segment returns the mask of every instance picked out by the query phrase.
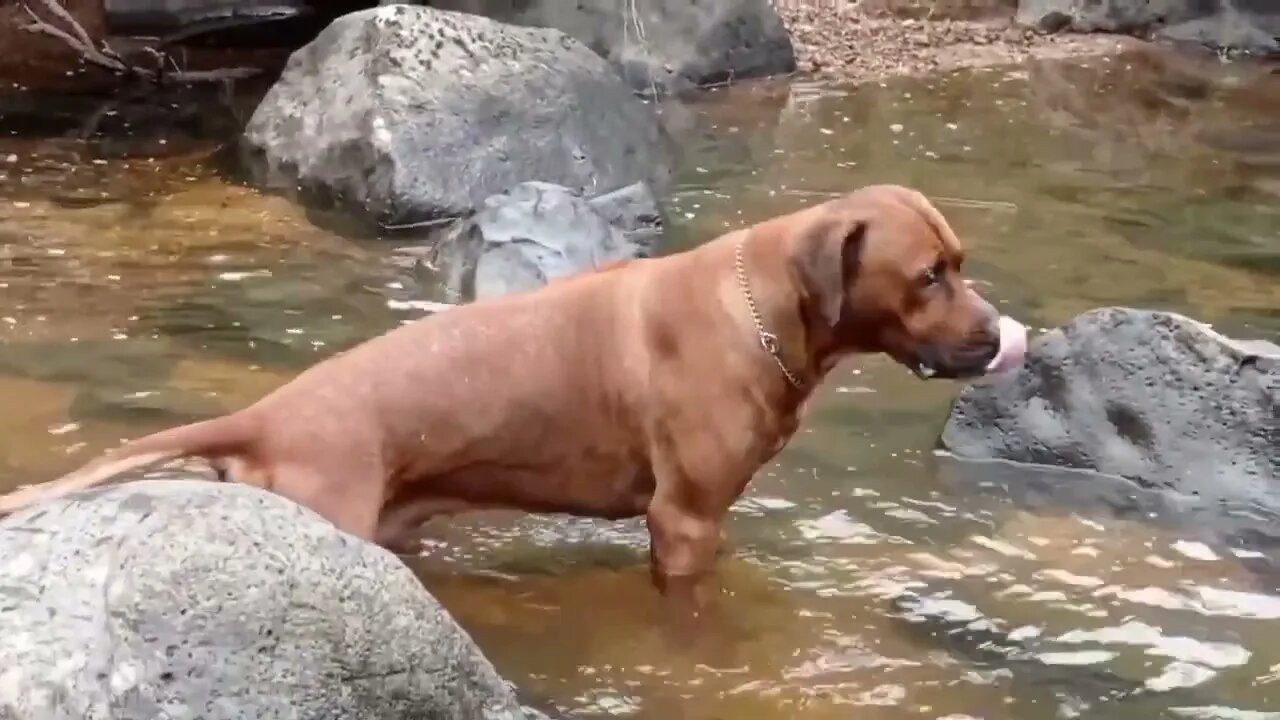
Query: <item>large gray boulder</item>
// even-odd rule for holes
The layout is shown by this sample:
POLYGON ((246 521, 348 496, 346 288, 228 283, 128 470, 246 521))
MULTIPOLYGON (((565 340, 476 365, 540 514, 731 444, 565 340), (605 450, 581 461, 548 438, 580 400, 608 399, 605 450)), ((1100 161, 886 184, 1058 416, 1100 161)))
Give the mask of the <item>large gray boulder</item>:
POLYGON ((1172 490, 1206 499, 1251 503, 1280 510, 1280 348, 1268 342, 1231 340, 1197 321, 1176 314, 1123 308, 1105 308, 1089 312, 1036 340, 1022 368, 971 385, 958 396, 942 433, 941 444, 959 458, 1006 460, 1095 471, 1132 480, 1146 487, 1172 490))
POLYGON ((526 716, 510 689, 470 639, 393 554, 340 532, 317 515, 274 494, 237 484, 175 480, 138 482, 89 491, 29 509, 0 521, 0 717, 9 720, 92 720, 332 718, 517 720, 526 716))
POLYGON ((249 179, 259 185, 356 212, 357 217, 387 226, 469 214, 489 196, 528 180, 552 182, 596 194, 644 181, 661 194, 669 182, 665 140, 652 107, 635 97, 604 59, 559 30, 511 26, 475 15, 408 5, 385 5, 342 16, 292 55, 280 79, 265 96, 245 128, 240 151, 249 179))
POLYGON ((457 303, 536 289, 555 279, 597 268, 612 261, 651 256, 662 232, 662 217, 656 202, 644 184, 636 184, 611 193, 589 199, 565 187, 530 181, 487 199, 483 210, 465 220, 459 222, 428 248, 426 265, 436 269, 432 276, 447 302, 457 303))
POLYGON ((1131 33, 1200 43, 1214 48, 1259 53, 1274 53, 1280 51, 1280 4, 1272 0, 1019 0, 1017 18, 1020 22, 1049 30, 1069 29, 1080 32, 1108 32, 1131 33))
POLYGON ((797 65, 791 38, 771 0, 531 0, 513 3, 508 0, 428 0, 429 5, 476 13, 514 24, 557 28, 578 39, 609 60, 636 91, 649 96, 678 93, 706 85, 793 72, 797 65))

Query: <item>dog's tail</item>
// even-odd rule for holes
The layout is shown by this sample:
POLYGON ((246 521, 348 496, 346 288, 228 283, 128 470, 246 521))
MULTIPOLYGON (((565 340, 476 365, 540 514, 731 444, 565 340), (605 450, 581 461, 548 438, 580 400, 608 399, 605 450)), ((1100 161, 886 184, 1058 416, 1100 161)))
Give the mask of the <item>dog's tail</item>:
POLYGON ((158 432, 133 441, 109 452, 79 469, 50 482, 25 487, 0 497, 0 518, 34 504, 106 483, 122 473, 155 465, 182 457, 194 456, 210 458, 242 453, 247 450, 254 436, 248 422, 249 418, 239 412, 158 432))

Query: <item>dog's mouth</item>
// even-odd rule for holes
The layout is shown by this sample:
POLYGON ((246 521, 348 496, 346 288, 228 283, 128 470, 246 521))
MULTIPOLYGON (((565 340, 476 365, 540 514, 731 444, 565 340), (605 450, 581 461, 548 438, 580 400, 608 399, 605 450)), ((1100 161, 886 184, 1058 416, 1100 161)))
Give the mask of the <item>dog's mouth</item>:
POLYGON ((938 377, 939 373, 935 368, 921 360, 916 359, 912 363, 908 365, 909 369, 921 380, 929 380, 938 377))
POLYGON ((1021 365, 1025 358, 1027 347, 1027 335, 1025 326, 1011 318, 1001 315, 997 325, 998 333, 994 338, 966 344, 962 347, 947 351, 927 346, 913 353, 911 358, 904 363, 920 380, 939 379, 967 379, 1006 371, 1021 365))
POLYGON ((981 363, 965 363, 961 364, 945 363, 934 363, 922 360, 917 360, 907 367, 921 380, 942 379, 968 379, 978 377, 985 374, 985 365, 981 363))

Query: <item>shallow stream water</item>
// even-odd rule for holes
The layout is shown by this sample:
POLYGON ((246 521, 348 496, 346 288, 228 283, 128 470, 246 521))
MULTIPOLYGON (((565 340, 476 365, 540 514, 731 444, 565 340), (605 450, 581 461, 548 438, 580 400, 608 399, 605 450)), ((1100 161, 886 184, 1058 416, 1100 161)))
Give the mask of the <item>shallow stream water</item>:
MULTIPOLYGON (((1007 476, 984 483, 954 472, 932 450, 957 384, 921 381, 883 359, 854 360, 833 374, 805 428, 778 460, 760 472, 729 522, 731 548, 719 566, 719 612, 698 639, 664 633, 640 525, 488 513, 438 522, 416 570, 510 679, 535 700, 581 718, 615 716, 647 719, 778 718, 1280 718, 1280 551, 1236 545, 1205 529, 1147 516, 1139 503, 1027 501, 1007 476)), ((682 147, 668 243, 671 250, 871 182, 911 183, 934 198, 968 246, 968 273, 988 296, 1035 327, 1050 327, 1094 306, 1121 304, 1183 311, 1241 336, 1280 339, 1280 76, 1263 68, 1143 54, 1083 63, 1044 63, 855 87, 767 83, 719 91, 665 113, 682 147)), ((228 110, 50 105, 0 119, 0 488, 50 478, 123 438, 245 405, 320 358, 417 315, 411 300, 426 293, 390 242, 339 237, 285 199, 260 195, 225 178, 208 152, 243 120, 244 102, 228 110)))

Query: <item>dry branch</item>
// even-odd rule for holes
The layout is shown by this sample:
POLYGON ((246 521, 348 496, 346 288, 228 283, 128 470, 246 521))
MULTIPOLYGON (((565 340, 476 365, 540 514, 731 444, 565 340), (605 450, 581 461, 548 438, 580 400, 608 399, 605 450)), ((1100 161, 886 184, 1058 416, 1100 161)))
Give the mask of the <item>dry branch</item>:
POLYGON ((245 78, 256 74, 258 70, 251 68, 226 68, 203 71, 184 71, 177 68, 171 57, 152 49, 148 50, 162 59, 157 69, 152 70, 125 62, 123 58, 104 41, 100 48, 95 45, 81 24, 56 0, 22 0, 22 7, 32 21, 21 28, 26 31, 46 35, 57 39, 75 51, 87 62, 116 73, 135 77, 154 83, 172 82, 180 84, 223 81, 245 78), (45 10, 56 20, 61 20, 67 29, 60 28, 51 22, 40 17, 31 7, 34 2, 45 10), (174 64, 175 70, 171 72, 164 72, 167 64, 174 64))

